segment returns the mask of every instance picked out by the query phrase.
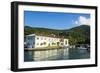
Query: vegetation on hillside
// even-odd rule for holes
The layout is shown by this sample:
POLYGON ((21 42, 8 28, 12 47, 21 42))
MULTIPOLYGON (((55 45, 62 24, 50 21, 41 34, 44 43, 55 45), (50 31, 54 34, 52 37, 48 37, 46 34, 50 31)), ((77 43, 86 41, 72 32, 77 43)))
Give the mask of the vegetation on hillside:
POLYGON ((51 36, 63 38, 68 38, 69 40, 69 44, 73 45, 74 43, 74 45, 77 44, 90 44, 90 26, 86 25, 80 25, 82 26, 78 26, 70 29, 62 30, 53 29, 45 28, 40 28, 36 27, 38 28, 34 27, 26 26, 24 28, 24 34, 25 36, 31 34, 42 35, 47 36, 51 36))

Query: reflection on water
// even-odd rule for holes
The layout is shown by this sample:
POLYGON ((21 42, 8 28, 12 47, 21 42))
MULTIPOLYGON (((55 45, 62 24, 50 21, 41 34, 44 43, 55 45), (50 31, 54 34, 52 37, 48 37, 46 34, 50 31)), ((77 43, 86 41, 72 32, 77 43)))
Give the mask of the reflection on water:
POLYGON ((40 50, 36 51, 24 51, 24 60, 25 62, 30 61, 41 61, 54 60, 63 60, 76 59, 85 59, 90 58, 90 52, 85 49, 69 48, 71 49, 67 48, 66 49, 64 48, 60 49, 55 49, 49 50, 51 49, 47 50, 43 50, 39 51, 40 50))

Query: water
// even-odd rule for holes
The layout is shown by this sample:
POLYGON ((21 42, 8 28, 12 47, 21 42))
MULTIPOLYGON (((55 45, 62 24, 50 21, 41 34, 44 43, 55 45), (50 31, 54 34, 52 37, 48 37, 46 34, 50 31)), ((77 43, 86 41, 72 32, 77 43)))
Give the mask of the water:
POLYGON ((36 61, 44 61, 57 60, 64 60, 77 59, 85 59, 90 58, 90 52, 85 49, 69 48, 62 48, 60 49, 56 49, 48 50, 34 51, 24 51, 24 60, 25 62, 36 61))

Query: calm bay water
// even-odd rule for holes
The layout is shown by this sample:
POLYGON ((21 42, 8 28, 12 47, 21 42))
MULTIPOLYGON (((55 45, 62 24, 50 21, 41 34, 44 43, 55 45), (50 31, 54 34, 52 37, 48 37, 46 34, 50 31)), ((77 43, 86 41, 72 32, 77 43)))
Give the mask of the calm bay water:
POLYGON ((32 61, 44 61, 57 60, 63 60, 76 59, 85 59, 90 58, 90 52, 85 49, 69 48, 63 48, 61 49, 56 49, 48 50, 34 51, 24 51, 24 60, 25 62, 32 61))

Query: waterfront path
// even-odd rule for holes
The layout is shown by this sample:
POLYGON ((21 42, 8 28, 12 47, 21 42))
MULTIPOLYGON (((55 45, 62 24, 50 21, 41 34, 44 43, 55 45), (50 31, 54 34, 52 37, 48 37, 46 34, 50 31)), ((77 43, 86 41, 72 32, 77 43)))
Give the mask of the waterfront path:
POLYGON ((60 49, 64 49, 69 48, 69 46, 63 47, 53 46, 55 47, 47 47, 35 48, 24 48, 25 51, 37 51, 50 50, 60 49))

